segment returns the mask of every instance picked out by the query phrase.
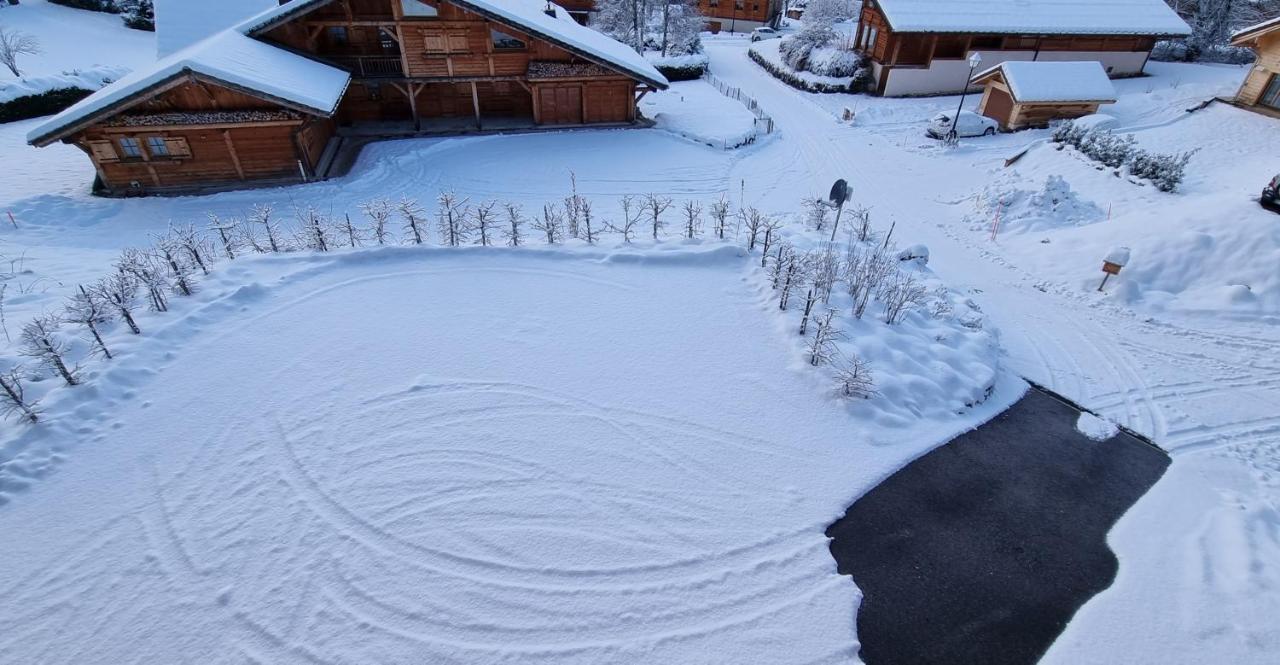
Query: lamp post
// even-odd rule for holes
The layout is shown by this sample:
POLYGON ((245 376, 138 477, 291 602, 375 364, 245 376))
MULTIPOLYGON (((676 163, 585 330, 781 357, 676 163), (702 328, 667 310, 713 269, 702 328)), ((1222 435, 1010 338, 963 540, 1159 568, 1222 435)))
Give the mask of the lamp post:
POLYGON ((974 72, 982 64, 982 58, 980 53, 975 51, 969 56, 969 71, 962 94, 957 111, 953 119, 952 128, 948 134, 948 141, 954 141, 958 139, 958 125, 960 114, 963 109, 963 105, 967 95, 967 91, 973 77, 974 72))

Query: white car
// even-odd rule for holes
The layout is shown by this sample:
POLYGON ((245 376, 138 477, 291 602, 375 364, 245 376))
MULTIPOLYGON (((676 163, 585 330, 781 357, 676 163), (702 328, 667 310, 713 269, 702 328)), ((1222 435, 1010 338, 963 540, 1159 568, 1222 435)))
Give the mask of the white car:
POLYGON ((998 123, 994 120, 985 116, 969 111, 961 111, 958 122, 953 122, 954 112, 945 112, 935 115, 930 121, 926 134, 930 137, 936 139, 945 139, 954 128, 957 137, 991 136, 998 132, 998 123))
POLYGON ((756 42, 773 39, 781 38, 782 34, 777 30, 767 26, 754 29, 751 34, 751 41, 756 42))

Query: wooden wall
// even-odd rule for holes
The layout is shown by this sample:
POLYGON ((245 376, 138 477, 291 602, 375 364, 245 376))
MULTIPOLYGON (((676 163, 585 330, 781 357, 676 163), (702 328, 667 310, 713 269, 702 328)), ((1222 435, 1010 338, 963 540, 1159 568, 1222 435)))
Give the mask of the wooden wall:
POLYGON ((145 192, 185 190, 253 181, 302 181, 303 171, 312 174, 334 129, 332 121, 295 114, 285 119, 214 123, 201 120, 203 112, 283 111, 277 104, 235 91, 196 81, 189 81, 126 110, 130 114, 191 113, 190 120, 178 120, 170 124, 150 124, 143 126, 113 126, 106 122, 89 127, 68 139, 89 155, 107 192, 119 194, 135 191, 134 182, 145 192), (136 139, 141 150, 138 156, 128 156, 121 139, 136 139), (164 139, 169 154, 161 154, 147 147, 152 139, 164 139))
POLYGON ((1259 39, 1256 47, 1257 59, 1239 92, 1236 100, 1243 105, 1256 105, 1274 75, 1280 74, 1280 33, 1274 32, 1263 36, 1259 39))
POLYGON ((719 22, 727 28, 730 21, 734 20, 756 22, 763 23, 769 19, 770 0, 699 0, 698 4, 701 14, 710 19, 719 19, 719 22))

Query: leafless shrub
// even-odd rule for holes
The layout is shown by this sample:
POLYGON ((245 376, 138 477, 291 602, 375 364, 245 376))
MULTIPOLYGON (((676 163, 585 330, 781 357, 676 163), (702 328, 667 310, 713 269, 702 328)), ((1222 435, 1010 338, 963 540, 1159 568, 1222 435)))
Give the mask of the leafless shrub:
POLYGON ((70 346, 57 335, 61 320, 55 315, 47 314, 35 318, 24 326, 21 336, 20 354, 37 360, 60 375, 68 386, 79 385, 78 368, 67 363, 66 354, 70 346))
POLYGON ((830 218, 831 208, 821 199, 814 197, 803 200, 802 204, 805 215, 805 219, 808 226, 816 231, 822 231, 824 227, 828 222, 830 218))
POLYGON ((353 223, 349 214, 344 213, 343 217, 343 221, 338 224, 338 229, 341 234, 346 236, 350 248, 355 248, 361 245, 361 235, 359 230, 353 223))
POLYGON ((278 224, 273 217, 273 208, 269 205, 255 205, 251 210, 248 220, 248 239, 258 252, 269 251, 273 253, 278 253, 284 250, 278 224), (253 230, 260 226, 267 240, 266 248, 259 246, 256 240, 256 232, 253 230))
POLYGON ((727 224, 727 220, 730 215, 730 206, 726 197, 723 195, 716 201, 712 202, 708 210, 709 214, 713 221, 714 228, 714 232, 718 239, 725 240, 727 224))
POLYGON ((894 269, 891 261, 882 248, 868 248, 852 241, 848 248, 844 265, 844 281, 852 302, 851 306, 853 317, 861 319, 871 298, 880 288, 883 282, 894 269))
POLYGON ((42 50, 36 37, 24 32, 0 26, 0 64, 4 64, 11 72, 15 78, 22 78, 23 74, 18 66, 18 57, 22 55, 35 55, 40 54, 42 50))
POLYGON ((508 202, 504 204, 507 223, 504 235, 508 245, 514 247, 520 246, 523 239, 523 226, 525 222, 521 208, 518 204, 508 202))
POLYGON ((622 209, 622 221, 618 224, 614 225, 610 224, 610 228, 616 232, 622 234, 625 243, 631 243, 634 237, 636 228, 640 220, 641 215, 641 211, 634 197, 630 195, 625 195, 620 200, 620 205, 622 209))
POLYGON ((110 305, 126 324, 134 335, 142 332, 134 319, 133 312, 136 308, 136 298, 139 287, 139 281, 135 276, 123 270, 117 270, 115 273, 99 281, 93 288, 93 293, 110 305))
POLYGON ((0 414, 7 418, 15 416, 33 423, 38 422, 39 416, 36 408, 37 404, 26 399, 23 382, 24 378, 20 367, 15 367, 5 372, 0 374, 0 414))
POLYGON ((752 207, 738 211, 743 225, 747 228, 748 238, 747 247, 748 251, 753 251, 759 243, 764 232, 772 226, 768 218, 756 208, 752 207))
POLYGON ((478 238, 478 242, 483 246, 488 246, 492 244, 497 215, 496 211, 497 201, 491 200, 476 205, 474 211, 474 225, 478 238))
POLYGON ((578 203, 579 210, 582 220, 582 236, 588 244, 594 244, 598 239, 598 232, 596 228, 592 202, 584 197, 580 197, 578 203))
POLYGON ((216 233, 219 239, 225 256, 230 260, 237 258, 235 253, 238 248, 237 229, 238 225, 234 219, 230 222, 222 222, 217 215, 210 213, 208 216, 210 220, 208 228, 216 233))
POLYGON ((391 238, 391 233, 389 229, 389 223, 392 213, 392 205, 387 199, 376 199, 361 204, 361 211, 369 221, 369 235, 379 245, 385 245, 391 238))
POLYGON ((534 223, 534 228, 542 232, 548 244, 558 244, 563 238, 563 216, 555 204, 548 203, 543 205, 543 213, 541 219, 534 223))
POLYGON ((916 281, 914 276, 900 271, 894 271, 889 278, 884 281, 879 290, 878 297, 885 306, 885 323, 892 325, 900 321, 903 314, 910 309, 919 305, 924 301, 926 294, 926 289, 916 281))
POLYGON ((160 266, 152 255, 133 248, 124 250, 117 264, 117 269, 131 277, 147 292, 151 309, 160 312, 167 311, 167 297, 166 292, 170 285, 166 276, 167 271, 160 266))
POLYGON ((817 319, 814 334, 809 340, 807 347, 808 362, 815 367, 831 362, 839 352, 836 342, 843 337, 843 332, 835 327, 833 320, 836 311, 829 309, 822 318, 817 319))
POLYGON ((661 216, 672 206, 673 202, 671 198, 660 196, 653 194, 647 194, 643 201, 643 207, 649 216, 652 233, 652 237, 655 241, 659 239, 661 230, 665 227, 666 223, 661 216))
POLYGON ((446 245, 454 247, 464 244, 470 232, 469 225, 469 211, 467 206, 469 199, 465 198, 459 199, 455 192, 445 191, 440 194, 437 199, 437 209, 438 227, 441 242, 446 245))
POLYGON ((107 359, 113 359, 112 355, 101 335, 99 328, 100 324, 109 322, 112 312, 110 304, 95 293, 91 292, 81 285, 78 292, 74 294, 65 307, 64 314, 66 321, 84 326, 90 335, 89 340, 95 351, 107 359))
POLYGON ((423 244, 425 231, 423 227, 424 211, 416 200, 405 197, 402 197, 397 206, 404 228, 409 234, 410 241, 417 246, 423 244))
POLYGON ((838 390, 841 396, 850 399, 866 399, 874 395, 874 381, 870 364, 855 356, 853 357, 845 357, 840 360, 836 375, 838 390))

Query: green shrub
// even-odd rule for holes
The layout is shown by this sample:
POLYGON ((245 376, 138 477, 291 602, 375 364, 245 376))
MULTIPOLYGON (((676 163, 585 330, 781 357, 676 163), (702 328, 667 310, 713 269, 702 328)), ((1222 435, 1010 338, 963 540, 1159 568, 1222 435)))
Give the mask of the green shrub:
POLYGON ((672 66, 659 64, 655 64, 655 68, 665 77, 671 82, 695 80, 702 78, 706 71, 706 67, 704 64, 685 66, 672 66))
POLYGON ((24 96, 4 103, 0 103, 0 123, 4 123, 55 114, 63 110, 90 95, 94 91, 72 87, 51 90, 41 94, 24 96))

